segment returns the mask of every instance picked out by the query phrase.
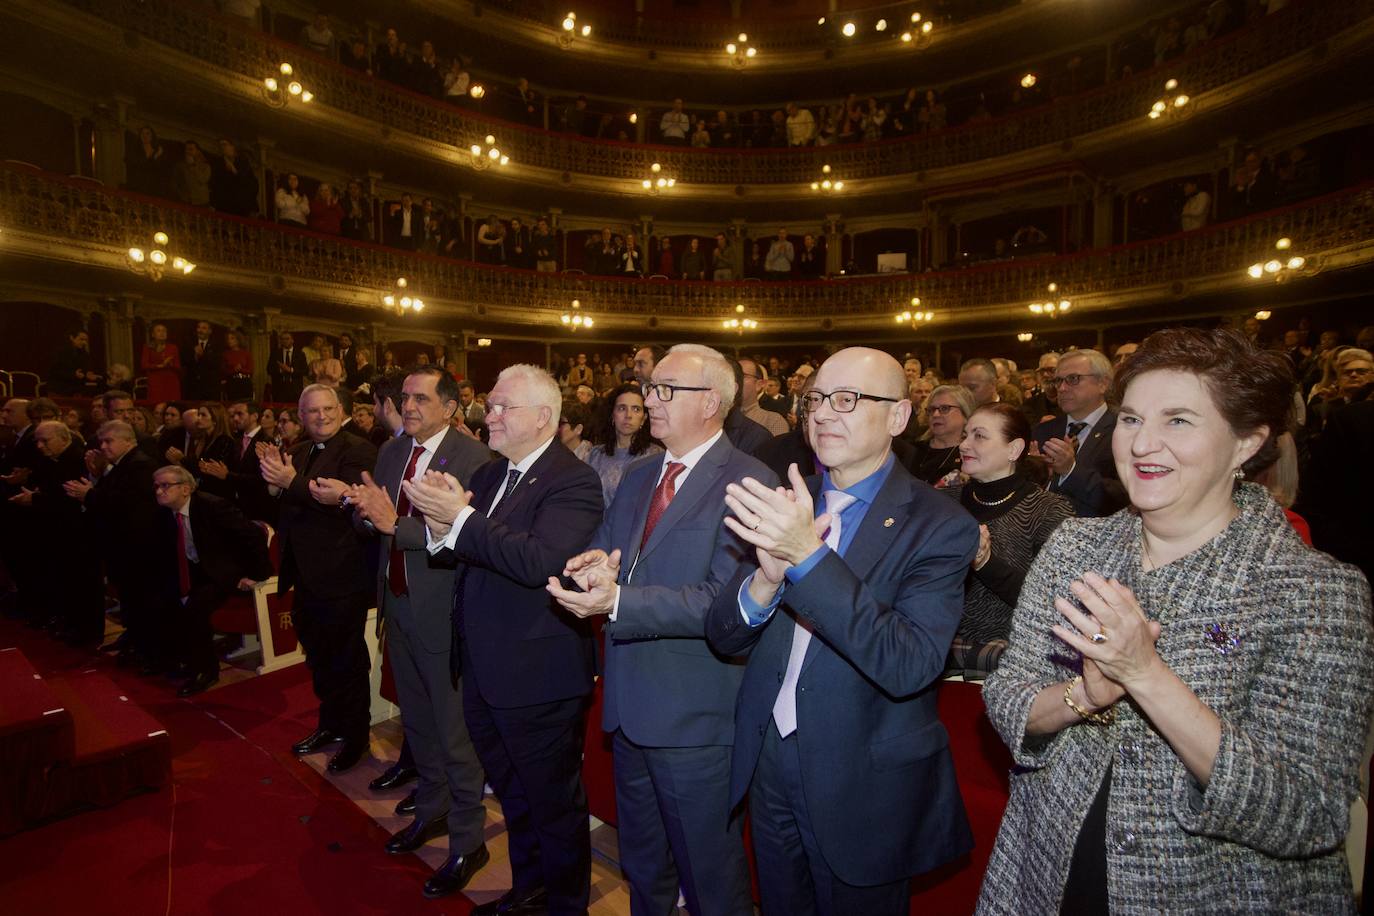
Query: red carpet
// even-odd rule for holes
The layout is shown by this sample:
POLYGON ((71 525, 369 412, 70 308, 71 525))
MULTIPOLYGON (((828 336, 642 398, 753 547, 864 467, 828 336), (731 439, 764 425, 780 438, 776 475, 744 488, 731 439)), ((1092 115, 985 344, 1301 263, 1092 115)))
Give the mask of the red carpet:
POLYGON ((176 699, 168 680, 140 678, 92 655, 65 648, 9 620, 0 622, 0 645, 17 645, 45 677, 96 667, 167 728, 172 740, 173 786, 41 826, 0 840, 0 910, 15 914, 231 914, 396 913, 467 914, 472 905, 462 898, 426 902, 419 891, 430 870, 414 856, 386 856, 381 849, 388 835, 329 783, 290 755, 289 746, 314 726, 314 702, 304 665, 221 688, 190 701, 176 699))

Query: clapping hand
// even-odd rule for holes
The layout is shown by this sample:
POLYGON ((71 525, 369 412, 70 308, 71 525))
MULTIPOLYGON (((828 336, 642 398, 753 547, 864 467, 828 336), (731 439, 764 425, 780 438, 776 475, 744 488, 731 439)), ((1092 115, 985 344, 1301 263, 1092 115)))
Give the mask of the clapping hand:
POLYGON ((341 505, 344 496, 348 495, 352 486, 345 481, 333 478, 320 477, 308 481, 308 488, 312 498, 322 505, 333 506, 341 505))
POLYGON ((1064 438, 1049 438, 1043 445, 1040 450, 1055 475, 1062 476, 1070 473, 1074 467, 1076 456, 1076 449, 1075 440, 1064 438))
POLYGON ((6 483, 12 485, 21 485, 27 480, 32 470, 26 467, 19 467, 14 469, 11 473, 4 475, 0 475, 0 479, 6 483))
POLYGON ((260 446, 268 445, 259 449, 261 475, 266 482, 283 490, 289 487, 297 474, 290 460, 277 449, 263 442, 260 446))
POLYGON ((725 502, 736 517, 724 519, 726 527, 755 548, 760 567, 750 583, 750 594, 761 604, 768 604, 783 581, 786 569, 803 561, 823 545, 821 534, 830 526, 830 515, 814 516, 814 504, 797 465, 793 463, 788 470, 790 489, 782 486, 771 489, 750 476, 727 486, 725 502))
POLYGON ((199 461, 198 467, 201 473, 218 479, 223 480, 227 478, 228 471, 227 466, 224 462, 212 459, 203 459, 199 461))
POLYGON ((413 506, 425 517, 427 526, 434 535, 439 536, 446 534, 462 510, 470 504, 473 493, 464 490, 460 482, 450 474, 427 470, 423 476, 402 482, 401 486, 413 506))
POLYGON ((36 491, 25 487, 21 487, 19 493, 13 495, 8 499, 12 503, 21 506, 32 506, 33 497, 36 491))
POLYGON ((175 447, 169 447, 166 451, 164 456, 169 463, 174 464, 180 464, 186 455, 183 451, 175 447))
POLYGON ((617 549, 608 554, 602 550, 588 551, 568 559, 562 574, 569 577, 583 590, 579 592, 563 589, 558 578, 550 577, 546 589, 566 609, 580 618, 609 614, 614 610, 618 587, 617 583, 621 561, 621 551, 617 549))
POLYGON ((82 479, 73 479, 63 483, 64 491, 68 496, 81 502, 83 502, 95 485, 88 480, 82 479))
POLYGON ((1109 705, 1162 664, 1155 647, 1161 632, 1161 625, 1145 615, 1131 589, 1114 579, 1108 580, 1095 572, 1087 572, 1069 585, 1077 604, 1064 597, 1055 598, 1055 607, 1070 626, 1060 624, 1052 627, 1054 634, 1084 657, 1084 683, 1090 700, 1099 707, 1109 705))
POLYGON ((395 533, 398 516, 391 498, 386 489, 378 485, 369 473, 363 472, 363 482, 351 488, 349 495, 361 518, 371 523, 376 530, 382 534, 391 535, 395 533))
POLYGON ((108 463, 103 453, 97 449, 90 449, 85 452, 84 456, 87 469, 91 475, 97 476, 103 473, 108 463))

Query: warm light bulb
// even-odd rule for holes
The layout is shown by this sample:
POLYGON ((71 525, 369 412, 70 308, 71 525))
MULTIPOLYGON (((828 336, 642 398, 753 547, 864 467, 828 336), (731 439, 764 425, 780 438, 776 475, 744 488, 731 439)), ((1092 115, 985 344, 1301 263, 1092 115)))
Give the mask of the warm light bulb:
POLYGON ((572 324, 575 326, 581 326, 584 321, 583 316, 579 315, 574 315, 572 318, 572 324))
POLYGON ((475 99, 480 99, 484 97, 486 91, 483 85, 479 84, 474 84, 469 91, 470 96, 475 99))
POLYGON ((488 153, 488 157, 493 160, 499 160, 501 154, 498 148, 492 148, 488 153))
POLYGON ((196 265, 194 263, 187 261, 189 262, 184 262, 182 269, 184 275, 189 275, 192 271, 196 269, 196 265))
POLYGON ((637 112, 630 112, 628 119, 630 124, 637 124, 638 117, 637 112))
POLYGON ((1166 91, 1173 91, 1178 87, 1178 83, 1177 79, 1171 79, 1166 82, 1164 87, 1166 91))
POLYGON ((583 322, 585 328, 591 328, 594 324, 594 320, 590 317, 586 317, 583 322))
POLYGON ((1039 314, 1043 313, 1044 307, 1039 303, 1033 303, 1029 305, 1029 309, 1032 313, 1039 314))
POLYGON ((294 72, 291 64, 284 62, 279 67, 280 73, 285 76, 290 76, 294 72))
POLYGON ((582 37, 589 37, 592 31, 591 25, 584 25, 581 30, 582 37))
POLYGON ((1017 340, 1020 342, 1028 342, 1033 339, 1033 335, 1029 333, 1022 332, 1017 334, 1017 340))
POLYGON ((1059 301, 1059 307, 1060 311, 1065 311, 1069 310, 1071 306, 1071 302, 1067 299, 1063 299, 1059 301))
POLYGON ((737 304, 735 307, 735 313, 743 313, 745 310, 745 306, 742 304, 737 304))
POLYGON ((746 52, 746 57, 751 59, 755 57, 757 52, 755 48, 749 47, 746 52))
POLYGON ((922 18, 922 14, 919 12, 914 12, 911 14, 910 21, 913 23, 919 23, 922 18))
POLYGON ((571 304, 572 309, 580 309, 580 300, 574 299, 571 304))
POLYGON ((811 190, 819 190, 820 186, 819 182, 814 182, 814 180, 811 184, 811 190))
POLYGON ((900 37, 902 42, 911 42, 913 37, 911 32, 907 31, 902 33, 900 37))
POLYGON ((575 27, 575 21, 571 17, 563 19, 562 25, 565 31, 572 31, 575 27))
POLYGON ((561 324, 567 325, 571 323, 571 316, 567 314, 563 314, 561 317, 561 324))
POLYGON ((1267 320, 1272 316, 1272 312, 1269 310, 1260 310, 1255 313, 1254 317, 1258 320, 1263 321, 1267 320))
POLYGON ((641 182, 643 188, 647 189, 651 188, 652 184, 650 180, 646 179, 641 182))
POLYGON ((1057 292, 1058 288, 1057 283, 1052 282, 1047 285, 1047 291, 1052 293, 1057 292))
POLYGON ((1275 259, 1265 263, 1264 270, 1268 273, 1275 273, 1282 268, 1282 263, 1275 259))
POLYGON ((1151 111, 1157 113, 1162 113, 1167 107, 1166 102, 1159 100, 1153 104, 1151 111))
POLYGON ((830 174, 831 170, 831 166, 828 164, 824 164, 822 167, 823 174, 830 174))
POLYGON ((899 324, 903 322, 903 318, 901 314, 899 314, 895 316, 895 321, 899 324))
POLYGON ((301 97, 301 101, 304 103, 309 103, 313 100, 314 96, 311 92, 307 90, 302 92, 301 97))
POLYGON ((887 19, 879 19, 875 25, 875 30, 879 32, 884 32, 887 28, 887 19))
POLYGON ((913 297, 910 301, 911 306, 918 306, 922 303, 919 297, 913 297))
POLYGON ((412 299, 408 296, 403 296, 400 300, 400 304, 403 309, 409 309, 412 304, 412 299))
POLYGON ((384 295, 382 300, 384 304, 388 307, 394 307, 396 301, 394 295, 388 294, 384 295))
POLYGON ((651 172, 655 173, 659 173, 662 167, 660 163, 656 162, 651 164, 651 172))
POLYGON ((165 232, 159 231, 153 235, 153 241, 158 245, 166 245, 170 239, 165 232))
POLYGON ((1161 115, 1160 111, 1155 110, 1151 110, 1148 114, 1149 119, 1158 119, 1161 115))
POLYGON ((833 189, 838 191, 843 189, 844 185, 844 181, 835 181, 833 185, 833 189))
POLYGON ((817 22, 818 26, 823 26, 826 22, 826 17, 823 16, 819 17, 817 22))
POLYGON ((1263 265, 1259 263, 1254 263, 1246 270, 1249 276, 1257 279, 1262 277, 1264 270, 1263 265))
POLYGON ((727 330, 730 326, 730 320, 722 320, 722 327, 727 330))
POLYGON ((299 95, 304 91, 302 86, 298 81, 293 81, 288 84, 288 92, 293 95, 299 95))
POLYGON ((271 77, 264 79, 264 85, 268 92, 276 92, 278 89, 278 83, 276 79, 271 77))
POLYGON ((1032 88, 1037 82, 1037 77, 1032 73, 1028 73, 1021 78, 1020 85, 1024 88, 1032 88))
POLYGON ((186 262, 179 256, 173 257, 172 268, 176 270, 182 270, 186 262))
POLYGON ((484 141, 487 146, 494 146, 496 141, 494 135, 488 134, 484 139, 484 141))
POLYGON ((155 249, 148 255, 152 263, 159 266, 165 264, 167 257, 163 251, 155 249))
POLYGON ((675 186, 675 179, 670 177, 667 181, 667 185, 670 189, 675 186))
POLYGON ((1305 264, 1305 258, 1298 256, 1290 258, 1286 265, 1289 270, 1300 270, 1305 264))
POLYGON ((725 48, 728 54, 733 55, 737 52, 737 47, 735 43, 731 42, 726 44, 725 48))
POLYGON ((926 20, 928 21, 923 22, 921 28, 923 33, 930 33, 933 28, 933 22, 926 20))
POLYGON ((412 307, 415 312, 421 311, 424 307, 424 303, 421 299, 417 298, 412 301, 412 307))
POLYGON ((1186 95, 1179 95, 1174 100, 1175 107, 1181 108, 1187 105, 1191 99, 1186 95))
POLYGON ((130 248, 128 251, 129 258, 136 263, 142 263, 145 259, 145 254, 140 248, 130 248))
POLYGON ((845 37, 851 37, 855 34, 856 28, 855 24, 851 21, 845 23, 842 28, 842 32, 845 37))
POLYGON ((828 179, 821 182, 821 187, 825 189, 830 189, 832 186, 832 182, 828 179))
POLYGON ((1276 241, 1275 246, 1276 250, 1287 250, 1291 247, 1292 243, 1291 239, 1287 237, 1283 237, 1276 241))
POLYGON ((481 156, 481 148, 479 145, 475 144, 470 147, 470 152, 475 156, 481 156))
POLYGON ((500 156, 499 165, 503 166, 507 165, 509 161, 509 156, 505 155, 500 156))
POLYGON ((396 286, 403 289, 408 287, 408 279, 404 277, 399 277, 396 282, 396 286))
POLYGON ((659 178, 656 183, 657 187, 661 188, 666 187, 667 181, 663 178, 659 178))

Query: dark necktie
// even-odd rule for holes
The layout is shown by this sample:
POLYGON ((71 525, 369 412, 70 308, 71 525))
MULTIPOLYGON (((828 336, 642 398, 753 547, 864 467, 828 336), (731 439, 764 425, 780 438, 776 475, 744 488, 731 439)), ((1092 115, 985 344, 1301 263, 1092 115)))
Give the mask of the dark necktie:
MULTIPOLYGON (((388 568, 388 582, 392 594, 397 597, 408 594, 408 590, 404 552, 397 545, 397 537, 393 533, 388 568)), ((398 486, 398 493, 396 501, 396 511, 399 518, 412 515, 412 507, 404 489, 398 486)), ((413 447, 412 453, 402 479, 407 482, 413 478, 418 460, 424 451, 424 447, 418 444, 413 447)))
POLYGON ((188 595, 191 589, 191 577, 186 548, 187 544, 186 531, 187 519, 179 512, 175 512, 174 516, 177 526, 177 553, 179 584, 179 597, 184 598, 188 595))
POLYGON ((1076 445, 1080 433, 1087 427, 1088 423, 1079 421, 1070 421, 1067 428, 1068 438, 1074 440, 1076 445))
POLYGON ((662 479, 653 493, 640 546, 641 553, 648 541, 654 529, 675 496, 675 480, 686 468, 686 464, 679 462, 668 462, 662 479))
MULTIPOLYGON (((464 633, 465 585, 468 566, 464 563, 460 567, 456 577, 451 614, 451 641, 449 665, 451 680, 454 689, 458 689, 462 666, 461 655, 461 639, 464 633)), ((489 511, 495 511, 509 496, 519 481, 521 474, 517 469, 511 468, 500 497, 489 511)))
POLYGON ((508 473, 507 481, 499 499, 497 501, 493 510, 501 505, 505 502, 517 485, 522 473, 515 468, 511 468, 508 473))

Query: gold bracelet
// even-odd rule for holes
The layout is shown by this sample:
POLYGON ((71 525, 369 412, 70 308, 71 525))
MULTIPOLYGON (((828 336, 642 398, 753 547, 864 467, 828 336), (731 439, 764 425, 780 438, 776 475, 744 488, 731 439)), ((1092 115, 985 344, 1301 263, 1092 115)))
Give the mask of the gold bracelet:
POLYGON ((1069 681, 1064 693, 1064 703, 1084 720, 1094 725, 1103 726, 1109 726, 1115 722, 1115 708, 1111 707, 1097 712, 1091 712, 1076 704, 1072 697, 1072 689, 1084 679, 1079 675, 1069 681))

